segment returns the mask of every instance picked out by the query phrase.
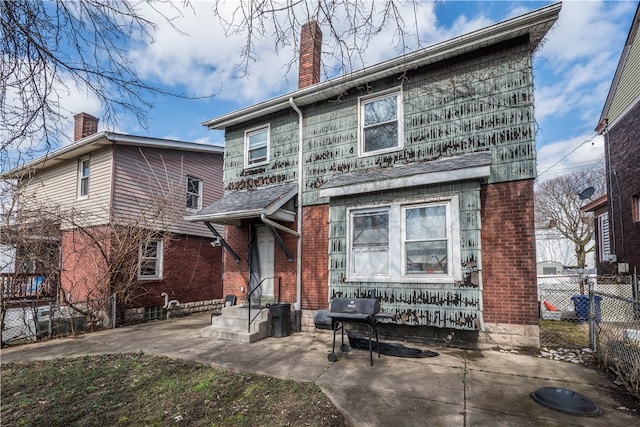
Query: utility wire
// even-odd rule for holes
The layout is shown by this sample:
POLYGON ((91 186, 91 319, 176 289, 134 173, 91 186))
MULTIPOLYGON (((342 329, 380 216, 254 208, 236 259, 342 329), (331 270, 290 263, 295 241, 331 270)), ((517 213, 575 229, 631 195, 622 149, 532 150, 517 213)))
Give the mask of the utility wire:
POLYGON ((578 149, 588 142, 592 142, 595 137, 599 134, 595 134, 580 144, 561 158, 555 163, 537 176, 536 180, 541 176, 543 175, 556 166, 573 153, 578 149))

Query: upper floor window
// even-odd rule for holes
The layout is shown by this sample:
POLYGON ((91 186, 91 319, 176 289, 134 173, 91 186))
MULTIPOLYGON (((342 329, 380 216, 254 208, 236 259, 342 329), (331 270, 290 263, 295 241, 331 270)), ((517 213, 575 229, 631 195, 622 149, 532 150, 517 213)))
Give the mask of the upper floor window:
POLYGON ((78 167, 78 191, 77 189, 78 198, 85 198, 89 196, 89 189, 90 167, 90 158, 84 158, 79 160, 78 167))
POLYGON ((163 241, 160 239, 149 239, 151 240, 141 242, 139 247, 138 268, 138 279, 162 279, 163 241))
POLYGON ((387 206, 349 210, 347 255, 348 275, 349 280, 376 281, 384 280, 409 281, 449 282, 461 279, 460 256, 460 234, 458 217, 457 196, 449 200, 413 205, 394 204, 387 206))
POLYGON ((202 180, 193 177, 187 176, 187 192, 186 205, 187 209, 194 210, 198 210, 202 208, 202 180))
POLYGON ((250 167, 265 164, 269 162, 270 132, 270 125, 260 127, 248 130, 245 133, 245 167, 250 167))
POLYGON ((360 155, 370 155, 388 151, 396 150, 403 147, 403 124, 402 93, 399 89, 394 91, 373 97, 361 98, 359 108, 359 149, 360 155))

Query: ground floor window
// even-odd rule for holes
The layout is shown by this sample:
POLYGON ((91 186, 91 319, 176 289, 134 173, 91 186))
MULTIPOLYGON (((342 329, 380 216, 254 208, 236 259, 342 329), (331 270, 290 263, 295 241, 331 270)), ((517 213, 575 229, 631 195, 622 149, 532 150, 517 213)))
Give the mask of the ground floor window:
POLYGON ((152 239, 150 240, 141 242, 139 248, 139 256, 138 279, 162 279, 163 241, 160 239, 152 239))
POLYGON ((396 203, 384 206, 348 208, 347 256, 348 272, 348 279, 356 281, 379 281, 384 280, 403 281, 448 282, 461 279, 460 256, 460 237, 457 196, 448 199, 409 204, 396 203))

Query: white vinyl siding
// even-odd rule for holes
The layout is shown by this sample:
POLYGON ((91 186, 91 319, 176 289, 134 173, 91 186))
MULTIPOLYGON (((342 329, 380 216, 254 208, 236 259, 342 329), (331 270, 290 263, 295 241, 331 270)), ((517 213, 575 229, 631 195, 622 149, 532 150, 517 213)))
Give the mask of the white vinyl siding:
MULTIPOLYGON (((78 179, 79 159, 73 159, 61 164, 53 166, 39 172, 27 182, 22 183, 24 187, 24 196, 20 201, 22 207, 28 210, 31 202, 48 207, 48 209, 59 208, 61 212, 69 212, 73 210, 78 214, 73 218, 67 218, 69 222, 62 222, 63 230, 74 226, 71 221, 86 226, 105 224, 109 222, 109 205, 111 193, 111 184, 112 158, 110 149, 104 149, 92 153, 90 164, 90 197, 78 198, 78 179)), ((37 206, 31 206, 37 209, 37 206)))

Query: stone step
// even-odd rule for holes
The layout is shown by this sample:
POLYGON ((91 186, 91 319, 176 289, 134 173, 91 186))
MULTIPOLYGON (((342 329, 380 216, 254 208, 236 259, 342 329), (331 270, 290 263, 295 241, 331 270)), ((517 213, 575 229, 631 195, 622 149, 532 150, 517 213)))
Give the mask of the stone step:
POLYGON ((269 319, 269 312, 267 309, 251 308, 251 317, 256 319, 252 322, 250 331, 248 328, 249 308, 246 306, 223 307, 220 316, 212 316, 211 325, 206 327, 201 330, 201 335, 204 337, 240 342, 251 343, 265 338, 271 336, 271 331, 269 319))

